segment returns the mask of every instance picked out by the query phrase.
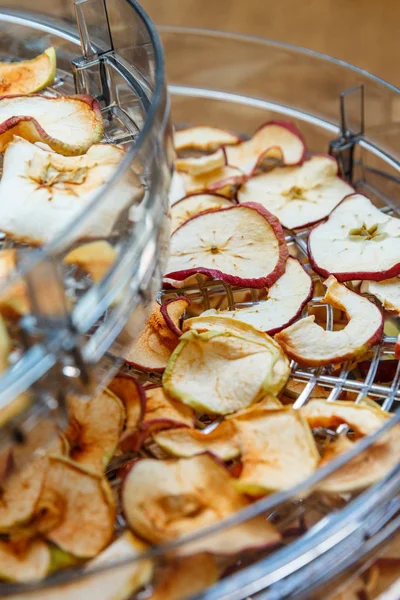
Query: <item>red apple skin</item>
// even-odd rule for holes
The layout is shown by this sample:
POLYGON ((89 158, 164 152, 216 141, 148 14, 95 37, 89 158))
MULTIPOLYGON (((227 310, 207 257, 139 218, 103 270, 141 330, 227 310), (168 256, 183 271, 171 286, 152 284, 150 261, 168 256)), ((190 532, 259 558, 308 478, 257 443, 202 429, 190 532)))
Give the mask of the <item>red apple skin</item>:
MULTIPOLYGON (((130 384, 133 384, 136 388, 137 393, 139 398, 140 406, 140 414, 138 422, 138 426, 140 426, 143 420, 145 413, 147 400, 145 390, 141 383, 132 375, 128 373, 123 372, 120 372, 114 377, 120 381, 125 380, 130 384)), ((111 381, 108 387, 109 387, 110 391, 114 393, 117 397, 120 397, 118 393, 114 389, 111 381)), ((121 399, 122 403, 124 401, 121 399)))
POLYGON ((398 339, 395 345, 394 351, 395 359, 400 360, 400 342, 398 339))
POLYGON ((262 206, 258 203, 248 202, 239 205, 206 212, 192 217, 184 223, 173 233, 172 238, 183 227, 191 221, 210 213, 214 214, 244 207, 250 208, 262 215, 272 228, 279 243, 279 257, 276 265, 273 271, 264 277, 248 279, 226 274, 218 270, 201 267, 195 268, 185 269, 181 271, 166 273, 165 277, 177 280, 183 280, 192 275, 197 273, 201 273, 213 278, 220 280, 235 286, 239 286, 257 288, 270 287, 285 271, 285 266, 289 254, 281 224, 278 219, 262 206))
POLYGON ((184 333, 176 326, 169 315, 168 310, 168 306, 172 303, 183 300, 187 303, 188 307, 192 302, 187 298, 183 296, 180 296, 169 300, 163 303, 160 308, 160 311, 167 325, 171 330, 174 333, 179 337, 184 333))

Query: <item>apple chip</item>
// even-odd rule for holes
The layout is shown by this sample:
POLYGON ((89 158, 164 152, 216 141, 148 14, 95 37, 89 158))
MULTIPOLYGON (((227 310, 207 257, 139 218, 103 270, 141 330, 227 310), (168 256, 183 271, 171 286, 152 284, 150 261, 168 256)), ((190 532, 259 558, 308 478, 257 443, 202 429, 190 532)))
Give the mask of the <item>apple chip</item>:
POLYGON ((369 435, 376 431, 392 415, 369 404, 358 404, 348 401, 341 401, 329 402, 324 399, 312 399, 300 409, 302 413, 312 428, 335 428, 344 423, 350 427, 357 433, 361 435, 369 435))
POLYGON ((182 334, 181 325, 181 319, 190 303, 190 300, 184 297, 179 297, 167 301, 162 304, 160 308, 161 313, 163 316, 168 327, 179 336, 182 334))
MULTIPOLYGON (((193 457, 160 461, 152 459, 143 459, 135 464, 126 478, 122 495, 124 513, 130 527, 140 536, 153 543, 159 543, 181 537, 213 524, 219 523, 225 518, 248 505, 248 501, 234 489, 232 484, 234 480, 225 467, 220 464, 209 454, 201 454, 193 457)), ((182 554, 192 554, 196 552, 208 552, 216 554, 236 554, 243 550, 261 548, 276 544, 280 539, 280 533, 261 515, 253 520, 184 545, 178 550, 182 554)))
POLYGON ((254 403, 268 392, 275 393, 283 387, 289 372, 288 365, 274 345, 255 341, 245 335, 228 331, 209 331, 202 333, 192 330, 183 334, 179 345, 171 356, 163 377, 163 385, 168 394, 202 413, 229 414, 254 403))
MULTIPOLYGON (((9 145, 4 156, 4 170, 0 185, 0 229, 15 239, 36 244, 42 244, 52 239, 75 220, 103 188, 106 183, 114 174, 125 152, 116 146, 104 144, 97 144, 91 147, 85 155, 77 157, 65 157, 42 149, 21 138, 16 137, 9 145)), ((110 234, 120 213, 132 200, 134 196, 142 193, 142 188, 132 170, 129 180, 120 183, 112 206, 108 203, 101 203, 97 207, 95 216, 86 222, 79 232, 79 237, 105 237, 110 234)), ((79 250, 75 250, 75 258, 79 255, 79 250)))
POLYGON ((170 303, 168 311, 169 318, 167 323, 161 310, 161 306, 156 302, 154 303, 149 317, 145 327, 134 343, 127 351, 124 358, 127 363, 147 371, 163 372, 165 368, 169 358, 179 342, 179 338, 176 332, 179 324, 179 321, 190 301, 181 298, 177 298, 175 307, 170 303), (173 319, 174 329, 171 328, 171 319, 173 319))
POLYGON ((75 462, 85 466, 99 474, 103 473, 108 463, 111 459, 118 445, 122 433, 125 420, 125 412, 123 404, 118 397, 108 390, 104 390, 101 394, 86 401, 76 396, 69 396, 67 401, 69 425, 65 433, 70 444, 70 456, 75 462))
POLYGON ((335 207, 342 201, 344 197, 355 192, 353 188, 338 176, 338 167, 336 161, 332 157, 321 155, 315 155, 298 167, 279 167, 250 179, 241 187, 238 193, 238 199, 239 203, 253 201, 262 205, 279 219, 283 227, 294 229, 308 226, 326 218, 335 207))
POLYGON ((172 218, 171 229, 172 233, 176 231, 182 224, 194 216, 212 210, 228 207, 232 205, 231 201, 223 196, 216 194, 208 194, 199 193, 195 194, 189 195, 175 203, 171 210, 171 220, 172 218))
POLYGON ((126 417, 125 426, 125 431, 130 431, 135 430, 141 423, 143 419, 146 407, 146 396, 145 391, 141 384, 132 376, 126 373, 120 373, 108 384, 108 389, 119 398, 124 403, 126 417))
POLYGON ((14 95, 0 98, 0 153, 4 151, 15 135, 24 138, 30 142, 42 142, 59 154, 67 156, 73 156, 85 153, 92 144, 100 141, 103 134, 104 127, 100 109, 98 102, 90 96, 64 96, 55 98, 38 95, 14 95))
POLYGON ((237 417, 245 416, 257 413, 261 410, 272 410, 276 409, 283 408, 283 405, 278 398, 271 394, 266 394, 262 399, 255 403, 230 415, 228 415, 224 418, 228 421, 233 420, 237 417))
POLYGON ((382 212, 372 204, 369 199, 359 194, 353 194, 347 198, 334 209, 327 221, 315 227, 311 232, 309 238, 309 254, 311 263, 316 271, 324 276, 332 274, 340 281, 357 280, 366 280, 380 281, 400 275, 400 220, 382 212))
POLYGON ((41 90, 53 82, 56 72, 56 52, 54 47, 48 47, 43 53, 32 59, 23 61, 13 62, 0 62, 0 96, 8 96, 22 94, 30 94, 41 90))
POLYGON ((286 263, 286 269, 284 273, 269 289, 267 299, 246 307, 230 310, 219 311, 214 309, 206 310, 201 316, 205 317, 215 315, 239 320, 249 324, 261 331, 273 335, 289 325, 301 316, 302 310, 312 296, 313 290, 312 280, 298 260, 293 258, 289 257, 286 263))
POLYGON ((204 433, 201 431, 194 429, 181 428, 162 431, 153 434, 153 438, 158 445, 166 452, 171 455, 184 458, 203 453, 207 451, 224 461, 228 461, 238 457, 240 454, 240 450, 235 427, 231 421, 224 421, 209 433, 204 433))
POLYGON ((279 221, 258 204, 249 203, 213 211, 195 216, 181 226, 171 237, 170 256, 165 277, 182 280, 196 273, 201 273, 234 285, 259 288, 272 285, 284 272, 288 251, 283 233, 279 221))
MULTIPOLYGON (((25 283, 20 279, 17 281, 7 286, 0 295, 0 313, 7 318, 14 319, 26 314, 31 310, 25 283)), ((15 248, 8 248, 0 251, 0 284, 4 285, 16 272, 17 262, 17 252, 15 248)))
POLYGON ((394 354, 396 359, 399 360, 400 360, 400 332, 399 334, 396 341, 394 349, 394 354))
POLYGON ((363 293, 374 295, 381 303, 385 310, 400 314, 400 277, 395 277, 390 279, 379 281, 373 281, 367 280, 362 282, 360 290, 363 293))
POLYGON ((43 531, 48 539, 64 550, 78 557, 87 558, 97 555, 111 540, 113 536, 116 510, 111 489, 105 478, 88 471, 78 464, 64 457, 50 456, 48 460, 48 464, 38 504, 36 508, 39 524, 39 529, 43 531))
POLYGON ((306 148, 304 139, 293 123, 282 121, 270 121, 259 128, 250 139, 234 146, 229 146, 225 148, 227 163, 229 166, 241 169, 247 176, 251 176, 265 157, 272 158, 281 160, 286 165, 297 165, 304 161, 306 154, 306 148))
POLYGON ((188 149, 193 149, 207 151, 213 151, 222 146, 230 145, 239 143, 241 140, 238 136, 226 130, 207 126, 197 126, 175 131, 174 138, 174 144, 177 151, 188 149))
POLYGON ((177 158, 175 162, 175 166, 177 170, 196 176, 216 170, 225 166, 226 162, 225 154, 222 149, 218 149, 214 153, 197 157, 177 158))
POLYGON ((115 248, 108 242, 104 240, 100 240, 79 246, 68 253, 64 259, 64 263, 68 265, 76 265, 91 276, 92 280, 96 283, 100 282, 116 260, 118 254, 115 248))
POLYGON ((235 487, 241 492, 251 495, 258 496, 290 487, 298 483, 309 476, 316 470, 320 457, 310 428, 306 421, 299 411, 291 408, 269 409, 255 407, 251 412, 234 416, 231 420, 238 430, 240 447, 242 456, 241 460, 243 467, 240 477, 235 481, 235 487))
POLYGON ((50 551, 48 545, 43 541, 38 539, 33 541, 25 542, 0 541, 0 579, 17 582, 23 582, 43 579, 47 574, 50 568, 50 551))
POLYGON ((246 180, 245 174, 239 168, 228 166, 222 166, 222 167, 195 175, 182 172, 180 173, 186 194, 190 194, 198 192, 218 192, 222 195, 232 198, 234 190, 246 180))
POLYGON ((174 171, 172 176, 169 193, 169 202, 171 206, 172 206, 186 195, 185 185, 183 179, 181 175, 175 171, 174 171))
POLYGON ((326 294, 323 301, 332 306, 345 311, 349 321, 345 327, 338 331, 327 331, 315 322, 315 316, 311 315, 296 322, 277 334, 275 338, 290 357, 301 364, 313 366, 344 362, 349 359, 357 359, 366 353, 368 349, 380 340, 383 328, 383 317, 381 311, 367 299, 352 291, 344 285, 337 282, 332 275, 324 283, 327 288, 326 294))
POLYGON ((201 553, 175 560, 167 565, 148 600, 182 600, 182 598, 191 598, 200 593, 217 581, 219 577, 219 569, 215 559, 212 555, 205 553, 201 553))

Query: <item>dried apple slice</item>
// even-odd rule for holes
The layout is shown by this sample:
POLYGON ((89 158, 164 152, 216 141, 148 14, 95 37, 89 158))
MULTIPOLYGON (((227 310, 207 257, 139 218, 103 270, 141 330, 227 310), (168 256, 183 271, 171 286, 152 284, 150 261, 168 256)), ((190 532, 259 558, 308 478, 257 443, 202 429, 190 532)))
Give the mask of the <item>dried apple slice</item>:
POLYGON ((235 416, 231 419, 238 430, 240 447, 242 456, 241 460, 243 467, 240 477, 236 480, 234 485, 240 492, 255 496, 259 496, 293 486, 312 474, 316 470, 320 457, 310 428, 303 416, 298 411, 291 408, 267 409, 255 408, 251 412, 235 416))
POLYGON ((124 403, 126 417, 125 426, 125 431, 134 431, 141 423, 145 414, 146 404, 146 394, 144 389, 137 379, 130 375, 125 373, 120 373, 108 384, 108 389, 119 398, 124 403))
POLYGON ((233 196, 234 189, 246 181, 246 176, 239 168, 228 166, 224 166, 214 170, 196 175, 192 175, 187 173, 181 172, 181 177, 186 194, 190 194, 198 192, 218 192, 222 195, 229 197, 233 196))
POLYGON ((50 564, 51 554, 48 545, 43 541, 38 539, 30 542, 20 542, 0 541, 0 579, 9 581, 20 582, 30 581, 43 579, 47 574, 50 568, 50 564))
MULTIPOLYGON (((52 239, 78 216, 90 203, 113 175, 124 155, 124 151, 116 146, 104 144, 97 144, 91 147, 85 155, 77 157, 64 157, 52 152, 45 151, 21 138, 15 138, 8 147, 4 157, 4 170, 0 185, 0 229, 17 240, 38 244, 42 244, 52 239)), ((129 179, 119 184, 113 206, 103 203, 97 207, 95 216, 86 222, 79 232, 79 236, 87 238, 109 236, 119 214, 133 198, 142 193, 142 187, 132 170, 129 179)))
POLYGON ((120 399, 108 390, 104 390, 101 394, 86 401, 76 396, 70 396, 67 400, 69 425, 65 433, 70 444, 70 457, 76 462, 100 474, 104 472, 105 468, 112 457, 118 445, 122 433, 125 420, 125 409, 120 399))
MULTIPOLYGON (((235 490, 232 484, 233 479, 225 467, 220 464, 209 454, 202 454, 190 458, 162 461, 147 459, 136 462, 125 480, 122 495, 124 513, 130 527, 140 536, 153 543, 159 543, 180 537, 213 524, 245 507, 248 503, 244 497, 235 490)), ((246 549, 267 547, 278 542, 281 536, 264 517, 261 516, 253 520, 184 545, 179 551, 184 555, 202 551, 218 554, 235 554, 246 549)))
POLYGON ((339 363, 362 356, 372 346, 380 340, 383 328, 383 317, 381 311, 367 299, 352 291, 344 285, 337 282, 332 275, 323 283, 327 286, 327 291, 323 301, 332 306, 345 311, 349 321, 345 327, 338 331, 326 331, 319 325, 315 323, 315 316, 312 315, 300 320, 278 333, 275 338, 289 356, 301 364, 316 366, 333 363, 339 363))
POLYGON ((294 229, 308 226, 326 218, 335 207, 348 195, 354 193, 354 189, 339 177, 337 162, 332 157, 321 155, 315 155, 298 167, 278 167, 268 172, 249 179, 238 191, 238 203, 253 201, 261 204, 279 219, 283 227, 294 229))
POLYGON ((352 194, 334 209, 327 221, 315 227, 311 232, 309 238, 309 253, 311 264, 316 271, 324 276, 332 274, 340 281, 364 279, 376 281, 380 281, 400 275, 400 220, 384 213, 374 206, 369 199, 359 194, 352 194))
POLYGON ((219 311, 214 309, 207 310, 200 316, 206 316, 216 315, 242 321, 251 325, 261 331, 273 335, 288 326, 301 316, 302 310, 312 296, 313 290, 312 280, 298 260, 293 258, 289 257, 286 263, 285 273, 269 288, 267 299, 247 307, 230 310, 219 311))
POLYGON ((214 153, 197 157, 177 158, 175 162, 175 166, 177 170, 195 176, 201 175, 224 167, 226 163, 225 153, 222 149, 218 149, 214 153))
POLYGON ((214 127, 204 126, 196 126, 175 131, 174 138, 174 145, 176 150, 179 151, 187 149, 193 149, 207 151, 213 151, 222 146, 230 145, 239 143, 241 140, 238 136, 226 130, 214 127))
MULTIPOLYGON (((0 312, 4 317, 14 319, 26 314, 31 310, 25 283, 21 279, 16 282, 6 287, 0 297, 0 312)), ((0 283, 4 283, 15 274, 17 265, 17 252, 15 248, 1 250, 0 255, 0 283)))
POLYGON ((400 314, 400 277, 395 277, 390 279, 379 281, 371 281, 367 280, 362 282, 360 289, 361 293, 365 293, 373 295, 381 302, 385 310, 400 314))
POLYGON ((104 240, 100 240, 79 246, 68 253, 64 259, 64 263, 68 265, 76 265, 89 274, 95 283, 100 282, 114 263, 118 255, 116 249, 108 242, 104 240))
POLYGON ((14 62, 0 62, 0 96, 6 96, 20 94, 30 94, 39 91, 52 83, 56 73, 56 52, 54 47, 48 47, 43 53, 32 59, 24 61, 14 62))
POLYGON ((284 271, 288 253, 284 236, 279 221, 259 205, 252 203, 248 203, 197 215, 185 223, 172 235, 169 261, 167 266, 166 277, 178 280, 182 280, 195 273, 202 273, 234 285, 259 288, 272 285, 284 271))
POLYGON ((250 139, 234 146, 229 146, 225 148, 227 164, 232 167, 240 168, 247 176, 251 176, 260 162, 266 157, 279 159, 286 165, 297 165, 304 161, 306 154, 306 148, 304 140, 302 136, 293 123, 282 121, 270 121, 259 128, 250 139))
POLYGON ((188 598, 199 594, 218 580, 220 571, 214 557, 206 553, 183 557, 168 564, 163 572, 161 577, 148 600, 182 600, 182 598, 188 598))
POLYGON ((110 542, 113 535, 116 512, 112 491, 105 478, 88 471, 76 463, 63 457, 51 456, 48 460, 48 465, 36 511, 39 521, 39 529, 43 531, 48 539, 64 550, 76 556, 87 558, 97 555, 110 542))
POLYGON ((184 182, 182 176, 174 170, 172 177, 169 192, 169 202, 171 206, 172 206, 186 195, 186 192, 184 182))
POLYGON ((163 385, 168 394, 202 413, 227 414, 234 412, 255 402, 268 392, 274 393, 284 386, 289 371, 279 365, 279 379, 273 369, 281 360, 281 356, 274 346, 256 342, 242 335, 228 331, 223 332, 209 331, 202 333, 193 330, 183 334, 179 345, 172 355, 163 376, 163 385))
POLYGON ((231 201, 223 196, 216 194, 208 194, 199 193, 186 196, 174 204, 171 210, 171 233, 175 232, 182 224, 194 216, 207 211, 228 207, 232 205, 231 201))
POLYGON ((169 358, 179 342, 179 338, 176 332, 180 319, 189 303, 188 299, 178 298, 169 304, 168 313, 169 317, 167 322, 164 316, 166 310, 161 311, 161 306, 156 302, 154 303, 149 317, 145 327, 134 343, 127 351, 124 358, 127 363, 147 371, 163 372, 167 363, 169 358), (173 328, 171 328, 171 319, 173 318, 173 328))
POLYGON ((103 134, 104 127, 100 109, 98 102, 89 96, 66 96, 54 98, 40 95, 15 95, 9 97, 5 96, 0 98, 0 152, 3 152, 14 136, 19 136, 31 142, 42 142, 59 154, 67 156, 73 156, 85 153, 92 144, 100 141, 103 134))
POLYGON ((181 324, 181 319, 190 303, 190 300, 184 297, 179 297, 167 301, 162 304, 160 308, 161 313, 163 316, 168 327, 178 336, 182 335, 181 324))
POLYGON ((371 434, 381 427, 387 419, 392 416, 388 413, 369 404, 358 404, 348 401, 342 401, 328 402, 324 399, 312 399, 304 406, 300 410, 312 428, 322 427, 325 428, 335 428, 344 423, 351 427, 355 432, 361 435, 367 435, 371 434))
POLYGON ((189 429, 183 428, 166 430, 153 434, 153 439, 164 451, 173 456, 185 458, 208 451, 222 460, 227 461, 234 459, 240 455, 240 450, 235 428, 232 422, 228 421, 224 421, 209 433, 205 433, 195 429, 189 429))

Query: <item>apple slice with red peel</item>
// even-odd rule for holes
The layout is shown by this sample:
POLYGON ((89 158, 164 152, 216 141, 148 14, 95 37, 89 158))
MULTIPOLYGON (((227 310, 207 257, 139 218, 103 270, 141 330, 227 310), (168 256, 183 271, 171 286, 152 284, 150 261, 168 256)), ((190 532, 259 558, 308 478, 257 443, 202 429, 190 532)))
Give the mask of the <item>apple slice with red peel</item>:
POLYGON ((303 415, 309 423, 310 427, 315 428, 321 427, 326 428, 335 428, 342 424, 346 424, 358 434, 366 436, 373 433, 382 426, 391 415, 384 411, 376 408, 368 404, 358 404, 348 401, 342 401, 328 402, 324 399, 312 399, 300 409, 303 415))
POLYGON ((125 431, 129 431, 136 430, 140 425, 142 423, 146 408, 146 393, 143 387, 136 378, 126 373, 120 373, 108 384, 108 389, 120 399, 124 405, 126 417, 125 426, 125 431))
POLYGON ((171 356, 163 377, 163 386, 169 395, 202 413, 229 414, 254 403, 268 392, 275 393, 284 386, 288 375, 287 361, 281 366, 282 355, 272 344, 260 343, 242 335, 228 331, 209 331, 202 333, 192 330, 183 334, 179 345, 171 356), (277 364, 278 370, 273 372, 277 364))
POLYGON ((39 91, 52 83, 56 73, 56 52, 54 47, 49 47, 41 54, 32 59, 23 61, 13 62, 0 62, 0 96, 6 96, 18 94, 31 94, 39 91))
POLYGON ((240 450, 235 428, 232 422, 228 421, 224 421, 209 433, 205 433, 195 429, 187 429, 183 428, 166 430, 153 434, 153 439, 164 451, 173 456, 185 458, 208 451, 217 457, 224 461, 232 460, 240 455, 240 450))
POLYGON ((228 166, 223 166, 215 170, 199 174, 195 176, 187 173, 181 172, 181 176, 186 194, 202 192, 218 192, 222 195, 229 197, 233 196, 234 189, 246 181, 246 176, 239 168, 228 166))
POLYGON ((65 257, 63 262, 68 265, 76 265, 89 274, 94 282, 97 283, 101 281, 114 263, 118 255, 116 249, 108 242, 104 240, 100 240, 79 246, 68 253, 65 257))
POLYGON ((85 469, 80 465, 64 457, 50 456, 48 460, 48 465, 36 511, 39 521, 39 530, 43 531, 48 539, 64 550, 78 557, 87 558, 97 555, 111 540, 113 536, 116 512, 112 491, 106 479, 85 469))
POLYGON ((191 598, 199 594, 207 588, 217 582, 219 577, 220 571, 214 557, 207 553, 202 553, 186 557, 181 558, 168 563, 159 580, 154 586, 154 590, 148 600, 182 600, 182 598, 191 598))
POLYGON ((209 194, 198 193, 186 196, 174 204, 171 210, 171 230, 173 234, 180 226, 191 218, 197 215, 210 210, 215 210, 231 206, 232 202, 224 196, 216 194, 209 194))
POLYGON ((354 189, 339 177, 337 162, 332 157, 321 155, 315 155, 298 167, 278 167, 268 172, 249 179, 238 191, 238 203, 253 201, 261 204, 279 219, 283 227, 290 229, 296 229, 311 225, 327 217, 334 208, 348 195, 354 193, 354 189))
POLYGON ((206 310, 201 316, 205 317, 214 315, 242 321, 251 325, 261 331, 273 335, 288 326, 301 316, 303 308, 312 297, 313 285, 311 278, 297 259, 289 257, 286 263, 286 269, 284 273, 269 289, 267 299, 246 307, 230 310, 219 311, 214 309, 206 310))
POLYGON ((243 467, 240 477, 236 480, 234 485, 240 492, 255 496, 263 495, 293 486, 312 474, 316 470, 320 457, 310 428, 303 416, 298 411, 291 408, 267 409, 253 407, 253 411, 239 415, 234 415, 230 421, 234 423, 238 431, 239 443, 242 455, 241 460, 243 467))
POLYGON ((222 146, 238 144, 241 140, 241 138, 234 134, 226 130, 214 127, 204 126, 196 126, 175 131, 174 138, 174 144, 176 151, 191 149, 206 151, 212 151, 216 150, 222 146))
POLYGON ((65 433, 70 445, 70 457, 76 462, 99 474, 103 473, 108 463, 111 459, 117 447, 122 433, 125 420, 125 409, 120 399, 110 391, 106 389, 101 394, 86 401, 76 396, 70 396, 67 401, 69 423, 65 433))
POLYGON ((65 96, 54 98, 38 95, 14 95, 0 97, 0 152, 3 152, 14 136, 19 136, 31 142, 42 142, 59 154, 66 156, 74 156, 83 154, 94 144, 100 141, 104 130, 104 126, 99 104, 95 99, 89 96, 65 96))
POLYGON ((272 285, 284 272, 288 251, 282 229, 277 219, 258 204, 249 203, 200 214, 192 218, 181 226, 171 237, 170 257, 167 267, 166 277, 178 280, 182 280, 195 273, 201 273, 234 285, 259 288, 272 285))
POLYGON ((162 304, 160 308, 161 313, 163 316, 168 327, 178 336, 182 335, 182 331, 180 326, 182 317, 187 308, 190 304, 190 300, 185 297, 179 297, 167 301, 162 304))
POLYGON ((308 246, 310 261, 314 269, 323 276, 334 275, 338 281, 360 280, 366 280, 380 281, 400 275, 400 220, 384 213, 374 206, 369 199, 359 194, 352 194, 343 200, 332 212, 326 221, 317 226, 310 232, 308 246))
POLYGON ((239 168, 248 176, 252 175, 261 161, 267 157, 281 160, 286 165, 297 165, 302 163, 306 156, 306 146, 302 135, 292 123, 283 121, 270 121, 259 128, 250 139, 234 146, 229 146, 225 148, 227 163, 229 166, 239 168))
POLYGON ((21 543, 9 541, 0 541, 0 578, 7 581, 20 582, 34 581, 43 579, 49 573, 51 556, 48 544, 39 539, 25 543, 21 543))
POLYGON ((367 280, 362 282, 360 290, 363 293, 374 295, 381 303, 385 310, 400 314, 400 277, 395 277, 390 279, 379 281, 373 281, 367 280))
POLYGON ((399 360, 400 360, 400 333, 397 338, 397 340, 395 344, 394 353, 396 359, 399 360))
POLYGON ((302 319, 283 330, 274 337, 290 357, 302 365, 317 366, 334 363, 340 363, 350 359, 356 359, 366 353, 368 349, 380 340, 383 329, 383 316, 378 307, 367 299, 352 291, 344 285, 337 282, 332 275, 324 283, 327 288, 326 294, 323 301, 332 306, 346 312, 349 322, 341 331, 326 331, 320 325, 316 324, 314 315, 302 319))
POLYGON ((178 171, 188 173, 189 175, 196 176, 211 172, 224 167, 226 163, 226 159, 224 151, 221 148, 210 154, 197 157, 177 158, 175 162, 175 167, 178 171))
MULTIPOLYGON (((148 459, 140 460, 133 466, 124 483, 122 494, 123 510, 129 526, 140 536, 152 543, 160 543, 180 537, 221 521, 225 518, 248 505, 248 501, 231 485, 234 480, 226 468, 207 453, 189 458, 174 459, 163 461, 148 459)), ((261 515, 253 520, 184 545, 177 551, 181 554, 192 554, 196 552, 209 552, 215 554, 235 554, 244 550, 268 547, 279 542, 281 534, 261 515)))

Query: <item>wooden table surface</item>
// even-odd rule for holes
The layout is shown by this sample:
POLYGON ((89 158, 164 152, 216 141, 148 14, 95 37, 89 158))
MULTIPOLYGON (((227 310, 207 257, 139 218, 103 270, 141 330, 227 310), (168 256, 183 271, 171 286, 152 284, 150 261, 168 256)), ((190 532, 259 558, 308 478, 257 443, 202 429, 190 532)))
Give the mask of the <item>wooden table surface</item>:
POLYGON ((400 21, 400 0, 144 0, 140 1, 156 24, 181 25, 216 29, 271 38, 309 48, 346 61, 377 75, 400 87, 400 39, 399 35, 400 21))

